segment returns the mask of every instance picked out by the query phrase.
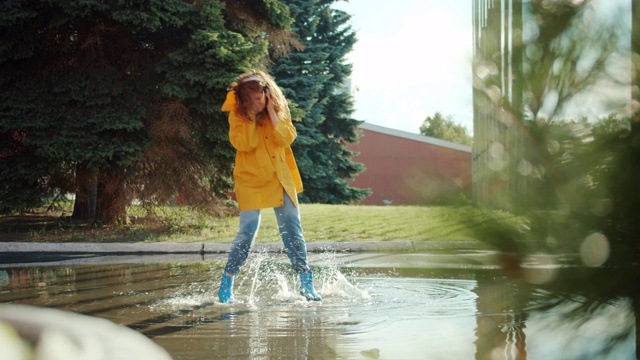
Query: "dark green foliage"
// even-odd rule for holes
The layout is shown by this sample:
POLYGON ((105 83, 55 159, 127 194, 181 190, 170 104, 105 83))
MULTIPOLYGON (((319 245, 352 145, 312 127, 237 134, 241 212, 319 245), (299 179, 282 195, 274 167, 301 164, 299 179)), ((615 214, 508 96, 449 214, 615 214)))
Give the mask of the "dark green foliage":
POLYGON ((328 7, 334 1, 292 2, 291 7, 280 1, 74 1, 17 1, 0 3, 0 181, 0 213, 26 210, 38 206, 43 198, 55 191, 72 192, 87 188, 87 184, 76 183, 76 168, 88 174, 87 178, 98 178, 97 195, 98 216, 103 223, 123 218, 124 204, 137 197, 145 204, 166 203, 180 193, 192 204, 205 206, 212 201, 211 195, 224 196, 231 186, 233 151, 227 140, 228 123, 220 109, 229 83, 242 71, 267 67, 267 49, 274 58, 288 53, 292 47, 299 50, 277 60, 274 73, 292 101, 292 115, 301 122, 296 149, 307 188, 302 200, 341 203, 363 198, 367 192, 347 186, 349 179, 361 170, 361 166, 352 162, 345 145, 356 140, 356 121, 347 117, 352 111, 352 97, 335 91, 352 71, 342 60, 356 39, 347 23, 349 16, 328 7), (293 37, 290 27, 295 18, 300 39, 293 37))
POLYGON ((466 128, 459 124, 455 124, 451 116, 445 118, 441 113, 437 112, 432 116, 427 116, 420 128, 420 133, 423 135, 470 146, 472 145, 472 138, 468 134, 466 128))
POLYGON ((353 112, 353 99, 350 94, 340 91, 340 87, 347 81, 351 71, 351 65, 344 62, 345 56, 352 48, 356 40, 355 34, 349 25, 350 15, 330 7, 334 0, 303 1, 299 0, 286 0, 292 16, 297 20, 292 27, 304 46, 304 50, 291 52, 288 56, 277 58, 270 70, 290 101, 296 104, 295 118, 298 137, 293 146, 306 190, 300 196, 301 201, 323 203, 348 203, 367 197, 370 191, 349 187, 349 181, 364 169, 361 164, 354 163, 351 159, 354 154, 346 149, 347 144, 357 141, 357 126, 360 122, 349 117, 353 112))
MULTIPOLYGON (((73 171, 59 171, 79 167, 99 172, 98 206, 120 209, 101 220, 113 221, 125 201, 142 196, 149 201, 164 201, 181 191, 187 191, 209 184, 220 194, 229 188, 232 152, 226 140, 227 125, 225 116, 219 111, 228 84, 237 74, 258 64, 266 55, 267 42, 285 47, 294 42, 286 28, 291 22, 285 7, 277 1, 262 1, 239 4, 229 11, 222 1, 181 1, 173 0, 125 1, 48 1, 14 0, 0 3, 0 184, 0 212, 4 213, 37 207, 42 196, 64 183, 63 191, 74 191, 73 171), (112 200, 99 199, 103 190, 112 200)), ((197 190, 204 201, 209 197, 197 190)))
MULTIPOLYGON (((632 121, 622 120, 610 117, 603 123, 607 132, 597 137, 601 142, 601 148, 606 150, 606 163, 597 164, 599 168, 600 181, 598 185, 603 188, 602 192, 608 193, 608 198, 601 197, 596 200, 606 199, 604 208, 597 214, 602 216, 601 227, 611 242, 612 250, 612 263, 637 263, 640 258, 640 200, 640 188, 638 184, 638 174, 640 174, 640 124, 637 113, 632 121)), ((600 128, 595 128, 597 136, 600 128)))

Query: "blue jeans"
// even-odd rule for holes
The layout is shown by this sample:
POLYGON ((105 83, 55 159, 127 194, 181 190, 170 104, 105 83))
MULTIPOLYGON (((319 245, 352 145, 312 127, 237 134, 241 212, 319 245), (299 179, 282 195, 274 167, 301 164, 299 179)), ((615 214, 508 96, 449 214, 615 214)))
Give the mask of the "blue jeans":
MULTIPOLYGON (((274 208, 275 214, 286 253, 294 270, 299 274, 308 272, 306 243, 302 233, 299 208, 294 205, 286 193, 284 195, 284 205, 281 207, 274 208)), ((240 211, 240 220, 239 231, 236 237, 233 241, 225 269, 225 272, 233 275, 237 274, 249 255, 250 250, 259 228, 260 220, 260 210, 240 211)))

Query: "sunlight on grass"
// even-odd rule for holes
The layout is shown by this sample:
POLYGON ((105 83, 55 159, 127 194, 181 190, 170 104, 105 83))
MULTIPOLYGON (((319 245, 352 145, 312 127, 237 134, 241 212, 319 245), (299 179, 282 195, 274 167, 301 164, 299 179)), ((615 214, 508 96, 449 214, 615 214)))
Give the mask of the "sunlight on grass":
MULTIPOLYGON (((358 206, 314 204, 301 204, 301 214, 305 237, 308 242, 319 241, 332 241, 336 242, 357 241, 383 241, 400 240, 423 241, 437 240, 441 241, 462 240, 475 240, 474 229, 478 224, 488 219, 485 213, 472 207, 434 207, 412 206, 358 206)), ((272 211, 264 210, 258 241, 280 241, 275 218, 272 211)), ((505 219, 516 220, 509 215, 505 219)), ((229 234, 232 239, 233 234, 229 234)))
MULTIPOLYGON (((483 210, 470 206, 455 207, 441 206, 374 206, 301 204, 301 215, 305 238, 309 242, 335 242, 407 240, 412 241, 436 241, 477 240, 473 233, 478 229, 494 221, 518 223, 518 218, 505 212, 483 210)), ((65 211, 45 229, 45 225, 30 229, 27 235, 13 241, 86 242, 209 242, 220 243, 231 242, 236 234, 239 220, 237 216, 213 218, 193 211, 186 207, 168 206, 154 208, 154 214, 150 215, 142 207, 130 206, 126 223, 112 226, 98 227, 70 223, 68 217, 71 213, 65 211), (63 219, 68 219, 63 227, 63 219)), ((264 209, 262 213, 262 220, 256 242, 281 242, 273 209, 264 209)))

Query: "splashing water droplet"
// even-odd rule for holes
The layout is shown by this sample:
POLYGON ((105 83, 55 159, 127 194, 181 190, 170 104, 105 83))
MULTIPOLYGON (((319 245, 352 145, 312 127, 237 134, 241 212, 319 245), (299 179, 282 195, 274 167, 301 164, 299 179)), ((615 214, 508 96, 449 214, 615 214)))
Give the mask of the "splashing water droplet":
POLYGON ((366 290, 361 290, 351 283, 348 280, 342 273, 336 272, 333 276, 332 281, 328 281, 323 284, 322 289, 322 293, 332 297, 346 298, 348 299, 352 298, 361 299, 370 299, 370 296, 366 290))

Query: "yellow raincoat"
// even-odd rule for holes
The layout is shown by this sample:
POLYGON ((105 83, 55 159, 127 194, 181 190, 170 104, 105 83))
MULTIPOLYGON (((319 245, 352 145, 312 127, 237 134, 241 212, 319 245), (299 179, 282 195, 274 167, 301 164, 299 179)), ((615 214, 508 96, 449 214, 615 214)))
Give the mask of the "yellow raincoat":
POLYGON ((240 211, 279 207, 284 205, 283 189, 295 205, 298 206, 297 194, 303 191, 301 178, 290 145, 298 135, 287 110, 287 117, 279 120, 274 128, 270 121, 258 126, 255 121, 247 122, 236 114, 236 99, 235 92, 231 89, 228 93, 221 110, 229 113, 229 139, 236 152, 234 172, 235 192, 240 211))

